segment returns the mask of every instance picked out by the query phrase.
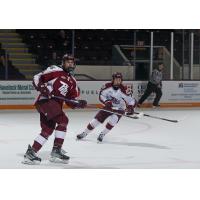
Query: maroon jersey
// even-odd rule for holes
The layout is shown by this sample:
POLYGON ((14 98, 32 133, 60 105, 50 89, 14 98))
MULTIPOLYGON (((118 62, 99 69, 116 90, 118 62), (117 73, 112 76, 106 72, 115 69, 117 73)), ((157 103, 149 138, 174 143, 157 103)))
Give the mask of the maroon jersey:
MULTIPOLYGON (((74 99, 78 97, 79 95, 79 93, 77 85, 75 78, 71 75, 67 73, 61 68, 57 66, 52 66, 50 67, 49 67, 44 71, 34 76, 33 83, 36 88, 41 84, 41 83, 46 85, 49 90, 51 95, 62 97, 69 99, 74 99)), ((40 94, 39 95, 36 101, 49 98, 40 94)), ((63 100, 59 100, 60 103, 63 104, 63 100)))

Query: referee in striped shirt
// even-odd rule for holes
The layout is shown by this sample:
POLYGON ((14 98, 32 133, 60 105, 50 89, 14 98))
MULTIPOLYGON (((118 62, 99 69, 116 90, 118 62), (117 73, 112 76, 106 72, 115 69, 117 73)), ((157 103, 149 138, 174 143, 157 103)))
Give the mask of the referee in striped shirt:
POLYGON ((148 97, 153 91, 156 95, 156 96, 153 102, 153 108, 160 107, 159 102, 162 95, 162 71, 164 67, 164 64, 162 63, 161 62, 158 66, 158 68, 154 69, 151 75, 149 82, 148 81, 147 87, 144 93, 140 99, 139 100, 137 106, 140 107, 141 105, 148 97))

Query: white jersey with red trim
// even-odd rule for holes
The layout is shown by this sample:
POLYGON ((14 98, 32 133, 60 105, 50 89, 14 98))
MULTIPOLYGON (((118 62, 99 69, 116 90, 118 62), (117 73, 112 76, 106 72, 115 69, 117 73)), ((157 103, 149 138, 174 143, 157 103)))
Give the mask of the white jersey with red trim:
POLYGON ((128 90, 127 87, 121 84, 118 90, 116 90, 112 87, 112 83, 106 83, 101 89, 99 96, 99 100, 104 104, 105 102, 109 100, 113 102, 112 103, 113 107, 114 107, 120 110, 125 110, 128 105, 130 105, 134 106, 136 103, 135 99, 128 94, 128 90))
MULTIPOLYGON (((74 99, 79 96, 79 93, 76 80, 73 76, 67 73, 61 68, 57 66, 54 65, 47 68, 47 69, 40 73, 35 75, 33 79, 33 85, 34 85, 36 89, 41 83, 46 85, 50 92, 56 96, 66 97, 66 98, 70 99, 74 99)), ((37 100, 45 99, 49 98, 40 94, 37 100)))

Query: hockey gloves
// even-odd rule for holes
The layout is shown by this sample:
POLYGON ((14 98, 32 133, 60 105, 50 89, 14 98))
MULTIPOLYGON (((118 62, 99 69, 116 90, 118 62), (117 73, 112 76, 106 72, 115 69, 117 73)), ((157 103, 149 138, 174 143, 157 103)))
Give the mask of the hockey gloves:
POLYGON ((83 100, 72 100, 71 102, 67 102, 65 103, 73 109, 80 108, 82 109, 86 107, 87 105, 87 101, 83 100))
POLYGON ((82 109, 86 107, 87 105, 87 101, 85 100, 77 100, 77 105, 76 103, 75 108, 82 108, 82 109))
POLYGON ((130 105, 127 107, 127 110, 126 115, 133 115, 134 113, 134 106, 130 105))
POLYGON ((50 95, 50 91, 49 90, 45 84, 41 82, 38 82, 40 83, 36 86, 34 82, 33 81, 33 85, 37 91, 38 91, 44 96, 48 97, 50 95))
POLYGON ((41 85, 39 89, 40 93, 44 96, 48 96, 47 97, 50 95, 50 91, 49 90, 45 85, 41 85))
POLYGON ((104 103, 105 105, 105 107, 104 108, 108 110, 112 110, 112 101, 108 100, 104 103))

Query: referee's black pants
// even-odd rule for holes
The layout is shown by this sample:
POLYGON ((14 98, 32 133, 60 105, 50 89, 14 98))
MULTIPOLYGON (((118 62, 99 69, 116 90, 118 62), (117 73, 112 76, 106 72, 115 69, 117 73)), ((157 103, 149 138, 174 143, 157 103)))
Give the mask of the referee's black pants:
POLYGON ((156 96, 153 102, 153 106, 158 106, 160 99, 162 95, 162 93, 161 88, 157 86, 157 85, 150 82, 148 82, 147 87, 144 93, 140 99, 139 98, 138 104, 142 104, 150 95, 152 92, 156 93, 156 96))

